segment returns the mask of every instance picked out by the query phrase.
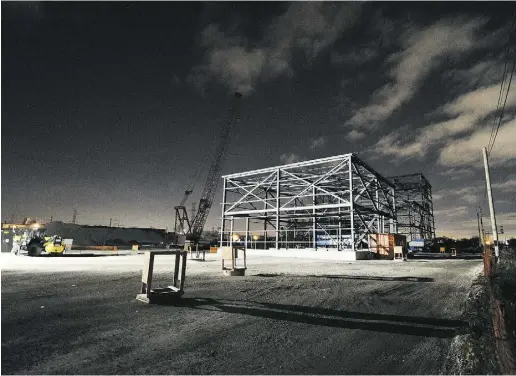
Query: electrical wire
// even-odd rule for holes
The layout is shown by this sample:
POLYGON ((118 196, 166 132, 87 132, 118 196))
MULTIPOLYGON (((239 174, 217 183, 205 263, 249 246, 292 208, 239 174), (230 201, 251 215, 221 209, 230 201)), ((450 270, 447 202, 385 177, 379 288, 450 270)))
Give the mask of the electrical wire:
POLYGON ((511 76, 507 85, 508 86, 503 106, 500 109, 501 101, 503 94, 504 87, 506 83, 507 73, 507 67, 510 60, 510 54, 511 48, 510 44, 513 31, 516 24, 516 11, 513 15, 513 20, 506 44, 506 49, 504 69, 502 76, 501 85, 494 118, 493 119, 493 126, 491 130, 490 137, 487 147, 487 154, 489 155, 494 145, 495 139, 502 121, 506 103, 514 71, 516 60, 513 59, 513 65, 512 69, 511 76), (497 125, 497 115, 499 108, 500 110, 500 114, 499 119, 497 125))
POLYGON ((514 59, 513 62, 510 79, 509 79, 507 91, 505 97, 504 103, 501 109, 499 120, 493 138, 493 142, 492 140, 491 146, 488 150, 488 154, 490 154, 495 142, 500 126, 503 119, 504 112, 509 92, 516 65, 516 59, 514 59))
POLYGON ((493 118, 493 124, 488 145, 488 149, 491 144, 494 132, 496 126, 496 122, 497 114, 501 104, 501 100, 507 72, 507 68, 509 60, 509 54, 510 48, 509 50, 510 37, 514 28, 516 19, 516 12, 513 17, 513 22, 510 29, 508 38, 505 45, 505 59, 504 68, 502 76, 500 90, 494 117, 493 118))
POLYGON ((508 48, 506 51, 504 68, 502 76, 500 88, 499 95, 495 112, 493 119, 493 124, 491 130, 489 141, 487 147, 488 148, 490 147, 493 137, 494 131, 496 124, 497 114, 501 104, 501 102, 504 84, 505 84, 507 69, 509 59, 508 58, 509 52, 508 48))

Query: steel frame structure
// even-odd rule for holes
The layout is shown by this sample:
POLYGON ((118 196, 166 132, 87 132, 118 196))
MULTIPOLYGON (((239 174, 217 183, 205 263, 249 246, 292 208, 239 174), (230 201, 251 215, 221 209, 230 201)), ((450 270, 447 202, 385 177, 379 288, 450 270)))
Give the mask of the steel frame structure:
POLYGON ((390 177, 389 179, 395 187, 398 225, 398 232, 407 236, 407 240, 421 239, 432 240, 435 238, 435 223, 433 211, 432 188, 430 184, 422 173, 413 174, 390 177))
POLYGON ((312 248, 334 248, 340 250, 353 250, 368 249, 368 233, 397 232, 394 186, 385 178, 352 153, 234 174, 224 175, 220 246, 232 246, 234 242, 242 243, 247 248, 312 248))

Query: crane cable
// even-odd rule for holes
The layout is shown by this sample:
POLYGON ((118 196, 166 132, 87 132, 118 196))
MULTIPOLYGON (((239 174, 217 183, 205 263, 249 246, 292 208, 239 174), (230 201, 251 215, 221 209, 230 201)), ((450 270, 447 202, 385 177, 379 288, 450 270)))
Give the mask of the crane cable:
MULTIPOLYGON (((208 148, 207 147, 203 157, 200 161, 195 172, 190 179, 189 183, 186 190, 187 191, 193 190, 199 178, 205 170, 208 165, 207 161, 208 157, 212 156, 212 150, 208 148)), ((215 135, 216 127, 216 123, 217 125, 216 121, 212 127, 212 143, 214 143, 216 138, 216 133, 215 135)))
POLYGON ((190 179, 189 183, 186 190, 190 190, 194 188, 196 184, 196 181, 201 172, 205 169, 206 161, 209 154, 212 154, 207 149, 203 157, 199 162, 197 167, 194 173, 190 179))

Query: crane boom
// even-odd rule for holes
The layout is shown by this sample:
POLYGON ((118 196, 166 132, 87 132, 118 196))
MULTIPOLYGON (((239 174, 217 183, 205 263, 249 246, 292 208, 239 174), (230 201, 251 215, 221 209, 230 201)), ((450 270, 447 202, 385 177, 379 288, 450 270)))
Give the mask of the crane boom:
POLYGON ((210 210, 212 205, 224 161, 229 147, 231 132, 234 125, 238 120, 239 112, 239 99, 243 96, 236 91, 230 109, 228 118, 223 127, 216 149, 214 158, 210 167, 204 188, 199 203, 197 213, 191 222, 190 233, 192 240, 196 241, 200 238, 210 210))

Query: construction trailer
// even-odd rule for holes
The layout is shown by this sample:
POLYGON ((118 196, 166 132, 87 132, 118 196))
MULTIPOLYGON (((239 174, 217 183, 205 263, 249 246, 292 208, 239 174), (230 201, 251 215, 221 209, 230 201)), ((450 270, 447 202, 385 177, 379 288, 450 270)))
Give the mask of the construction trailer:
POLYGON ((431 185, 422 173, 413 174, 390 177, 389 179, 395 187, 396 206, 398 233, 405 235, 408 241, 430 241, 435 239, 435 223, 433 211, 432 190, 431 185))
POLYGON ((242 245, 246 248, 267 249, 301 249, 351 251, 369 250, 369 242, 368 235, 372 233, 397 233, 395 193, 393 184, 355 155, 351 153, 331 157, 306 161, 223 176, 223 193, 220 247, 242 245))

